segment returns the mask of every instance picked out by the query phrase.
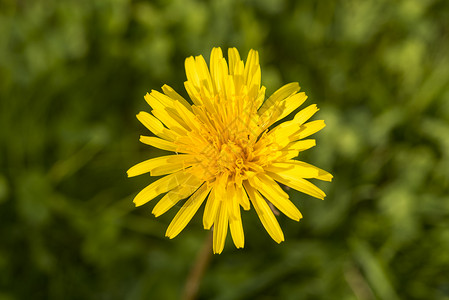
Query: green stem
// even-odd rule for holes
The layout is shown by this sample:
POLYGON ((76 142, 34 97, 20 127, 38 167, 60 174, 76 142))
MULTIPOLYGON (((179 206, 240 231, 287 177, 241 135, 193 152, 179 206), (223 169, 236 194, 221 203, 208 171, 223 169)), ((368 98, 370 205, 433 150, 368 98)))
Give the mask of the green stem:
POLYGON ((210 232, 204 242, 197 256, 195 263, 192 268, 190 272, 185 285, 183 294, 182 299, 185 300, 192 300, 196 299, 201 281, 202 278, 209 263, 212 256, 212 249, 213 233, 211 229, 210 232))

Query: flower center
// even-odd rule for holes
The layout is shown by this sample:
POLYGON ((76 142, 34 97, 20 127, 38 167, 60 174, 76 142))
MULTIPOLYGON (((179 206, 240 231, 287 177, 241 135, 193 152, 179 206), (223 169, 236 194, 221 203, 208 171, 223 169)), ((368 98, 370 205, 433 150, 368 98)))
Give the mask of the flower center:
POLYGON ((227 143, 222 145, 218 157, 217 164, 219 172, 228 171, 232 173, 236 172, 241 170, 244 164, 244 153, 241 147, 237 145, 232 142, 227 143))

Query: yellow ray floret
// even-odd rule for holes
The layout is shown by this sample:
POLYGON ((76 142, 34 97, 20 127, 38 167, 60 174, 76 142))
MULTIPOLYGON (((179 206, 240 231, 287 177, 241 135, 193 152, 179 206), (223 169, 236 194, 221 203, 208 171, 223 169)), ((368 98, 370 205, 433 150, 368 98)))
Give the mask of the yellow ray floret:
POLYGON ((268 234, 279 244, 285 238, 271 207, 275 207, 289 218, 298 221, 302 218, 302 214, 279 184, 284 185, 322 200, 326 194, 308 179, 332 180, 331 174, 310 164, 295 159, 301 152, 316 146, 315 139, 305 139, 323 128, 326 124, 321 120, 307 122, 319 109, 313 103, 298 112, 298 108, 307 100, 307 95, 301 91, 298 83, 287 83, 265 100, 265 87, 261 85, 261 74, 258 51, 250 50, 245 63, 236 48, 228 49, 228 60, 224 59, 221 48, 213 48, 208 65, 202 56, 188 57, 185 62, 187 80, 184 84, 192 104, 166 84, 162 88, 163 93, 153 90, 144 96, 151 109, 151 113, 141 112, 136 117, 155 136, 141 136, 139 141, 153 147, 172 152, 172 154, 148 159, 130 168, 127 173, 129 177, 148 173, 152 176, 163 176, 144 188, 133 200, 137 207, 165 193, 151 211, 156 217, 166 212, 182 200, 186 199, 167 229, 166 236, 172 239, 181 232, 204 203, 203 224, 205 229, 213 229, 213 253, 222 253, 229 228, 234 243, 237 248, 244 248, 245 239, 240 209, 248 210, 253 206, 268 234), (295 111, 293 119, 279 123, 295 111))

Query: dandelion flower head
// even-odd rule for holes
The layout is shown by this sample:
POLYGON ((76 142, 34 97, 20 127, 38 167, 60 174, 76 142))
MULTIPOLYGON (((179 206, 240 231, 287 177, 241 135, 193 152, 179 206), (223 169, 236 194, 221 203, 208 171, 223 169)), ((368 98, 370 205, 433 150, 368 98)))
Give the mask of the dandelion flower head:
POLYGON ((140 141, 145 144, 174 153, 168 155, 149 159, 134 166, 127 171, 129 177, 148 173, 152 176, 162 176, 138 193, 134 200, 136 206, 142 205, 164 193, 152 212, 157 218, 181 201, 187 198, 166 230, 166 236, 173 238, 181 232, 204 203, 203 224, 205 229, 213 229, 213 253, 222 253, 229 228, 234 243, 237 248, 244 248, 244 234, 240 209, 248 210, 253 207, 269 235, 278 243, 284 241, 284 235, 272 210, 272 205, 292 220, 300 221, 302 215, 279 183, 322 200, 326 194, 310 182, 310 177, 331 182, 332 177, 330 173, 304 162, 295 159, 300 152, 315 146, 315 139, 305 139, 323 128, 326 124, 321 120, 307 122, 319 109, 313 104, 297 112, 291 120, 279 122, 288 116, 306 101, 307 97, 300 89, 298 82, 286 84, 265 100, 265 87, 261 85, 261 72, 258 52, 251 49, 245 63, 235 48, 228 49, 228 62, 223 56, 221 48, 212 48, 209 67, 202 56, 190 57, 185 60, 186 78, 185 87, 193 105, 166 84, 162 88, 162 93, 154 90, 146 94, 145 99, 152 109, 150 113, 140 112, 136 118, 156 136, 141 136, 140 141))

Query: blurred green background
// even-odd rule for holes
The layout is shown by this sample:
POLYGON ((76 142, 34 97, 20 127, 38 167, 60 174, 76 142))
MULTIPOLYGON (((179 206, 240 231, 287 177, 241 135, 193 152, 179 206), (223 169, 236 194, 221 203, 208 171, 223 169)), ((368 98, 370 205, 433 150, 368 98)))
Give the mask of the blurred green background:
POLYGON ((267 235, 253 210, 244 214, 245 250, 236 250, 229 236, 223 254, 213 256, 201 282, 198 299, 449 299, 449 2, 444 0, 366 1, 199 0, 147 1, 116 0, 14 1, 0 0, 0 300, 19 299, 178 299, 197 255, 208 233, 202 229, 201 210, 183 232, 172 241, 163 236, 178 207, 156 220, 150 213, 156 201, 135 209, 131 199, 152 180, 148 175, 127 180, 125 171, 137 162, 162 153, 138 142, 139 135, 148 133, 134 117, 141 110, 150 110, 142 97, 146 92, 168 84, 185 96, 184 58, 201 54, 208 59, 212 46, 237 47, 244 58, 252 47, 260 52, 263 82, 269 95, 285 83, 298 81, 309 97, 308 104, 316 103, 321 109, 316 118, 325 120, 328 126, 316 135, 318 146, 304 153, 303 159, 334 173, 333 183, 317 183, 328 195, 324 202, 290 190, 291 196, 305 217, 298 224, 284 216, 278 217, 287 240, 279 246, 267 235))

